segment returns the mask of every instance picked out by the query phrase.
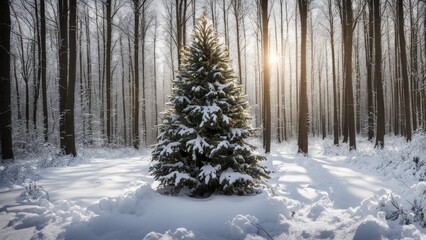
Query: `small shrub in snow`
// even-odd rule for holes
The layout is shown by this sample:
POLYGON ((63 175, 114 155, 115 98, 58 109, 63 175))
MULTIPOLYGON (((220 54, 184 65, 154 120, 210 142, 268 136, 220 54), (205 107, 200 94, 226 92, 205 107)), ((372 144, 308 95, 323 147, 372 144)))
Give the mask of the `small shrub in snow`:
POLYGON ((30 181, 26 187, 26 191, 22 194, 25 199, 31 202, 37 202, 43 199, 49 200, 49 195, 47 191, 43 189, 43 187, 39 185, 34 181, 30 181))
MULTIPOLYGON (((258 223, 258 219, 256 217, 249 215, 236 215, 238 216, 234 217, 230 224, 230 228, 232 236, 236 239, 240 239, 247 238, 247 234, 251 238, 255 238, 255 236, 264 236, 268 239, 273 239, 269 232, 258 223)), ((263 237, 261 238, 264 239, 263 237)))
POLYGON ((199 19, 194 31, 192 45, 183 51, 179 75, 175 81, 169 110, 164 114, 163 123, 160 127, 159 143, 154 146, 152 158, 155 163, 150 170, 155 179, 159 181, 162 187, 173 186, 178 191, 185 187, 189 188, 193 194, 204 196, 215 192, 227 194, 245 194, 253 192, 253 187, 263 178, 268 178, 268 172, 265 167, 258 165, 265 158, 254 153, 255 147, 246 141, 248 137, 253 135, 255 130, 250 127, 249 118, 247 114, 248 105, 241 91, 242 86, 237 83, 233 70, 230 66, 229 52, 222 50, 217 35, 205 15, 199 19))
POLYGON ((385 195, 380 198, 380 209, 386 212, 386 219, 391 220, 398 220, 402 224, 411 224, 417 222, 421 227, 426 227, 426 182, 421 182, 407 190, 403 197, 398 195, 393 195, 392 193, 385 195))

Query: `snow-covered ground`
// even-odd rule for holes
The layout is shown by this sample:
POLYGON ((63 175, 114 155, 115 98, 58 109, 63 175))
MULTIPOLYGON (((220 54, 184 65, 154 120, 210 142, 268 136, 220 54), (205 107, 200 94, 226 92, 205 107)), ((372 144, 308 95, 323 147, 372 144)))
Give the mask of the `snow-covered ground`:
POLYGON ((404 139, 387 136, 385 150, 374 149, 373 144, 358 137, 358 150, 349 152, 346 144, 336 148, 330 139, 322 140, 311 137, 309 145, 310 156, 296 155, 296 142, 274 144, 265 164, 272 172, 267 184, 262 185, 260 193, 252 196, 213 196, 202 199, 192 198, 185 195, 173 196, 161 194, 156 191, 157 184, 149 174, 150 154, 148 150, 137 151, 130 149, 81 149, 79 159, 17 159, 16 166, 1 167, 0 192, 0 239, 243 239, 426 239, 426 182, 426 136, 417 133, 411 143, 407 144, 404 139), (46 165, 59 165, 45 169, 46 165))

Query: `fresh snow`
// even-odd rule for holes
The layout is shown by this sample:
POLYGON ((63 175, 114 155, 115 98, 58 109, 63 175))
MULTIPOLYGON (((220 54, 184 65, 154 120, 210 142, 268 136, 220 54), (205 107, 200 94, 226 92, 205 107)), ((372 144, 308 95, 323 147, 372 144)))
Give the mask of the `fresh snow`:
MULTIPOLYGON (((417 205, 426 209, 425 193, 426 184, 418 180, 424 177, 425 167, 413 163, 413 157, 418 156, 422 162, 426 161, 425 136, 415 136, 409 145, 404 139, 387 136, 384 150, 373 149, 373 143, 358 137, 358 150, 349 152, 347 145, 334 147, 331 139, 322 140, 314 138, 309 139, 309 156, 298 155, 295 141, 273 145, 273 151, 264 163, 272 172, 267 184, 262 184, 259 193, 248 196, 228 196, 214 195, 202 199, 189 197, 183 192, 175 197, 156 190, 158 185, 149 174, 150 152, 146 150, 137 151, 132 149, 81 149, 79 158, 73 161, 63 158, 51 159, 49 163, 42 157, 17 161, 16 166, 2 169, 0 183, 0 239, 151 239, 306 239, 426 239, 426 232, 410 209, 415 200, 417 205), (395 202, 404 218, 389 219, 390 213, 397 212, 391 202, 395 202), (26 190, 30 185, 34 187, 33 191, 26 190), (22 181, 16 179, 12 176, 21 176, 22 181), (411 220, 410 225, 402 224, 411 220), (55 167, 45 168, 47 164, 55 167), (16 181, 14 185, 8 181, 16 181)), ((203 170, 205 177, 214 177, 215 166, 206 165, 203 170)), ((251 139, 251 144, 260 145, 259 140, 251 139)), ((229 171, 232 180, 242 176, 235 176, 229 171)))

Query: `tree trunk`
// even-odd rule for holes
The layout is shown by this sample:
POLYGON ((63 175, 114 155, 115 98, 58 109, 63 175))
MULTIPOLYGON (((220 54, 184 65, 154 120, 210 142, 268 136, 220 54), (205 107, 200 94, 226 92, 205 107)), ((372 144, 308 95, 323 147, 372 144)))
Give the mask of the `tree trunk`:
POLYGON ((65 121, 65 116, 67 97, 68 73, 68 0, 60 0, 59 3, 59 51, 59 108, 60 118, 59 123, 60 133, 60 146, 61 150, 65 152, 67 147, 65 121))
POLYGON ((263 78, 264 82, 263 92, 264 96, 264 115, 265 113, 264 120, 264 131, 263 135, 265 143, 265 152, 270 154, 271 136, 271 114, 270 91, 270 81, 269 58, 269 44, 268 21, 268 0, 261 0, 262 20, 262 24, 263 56, 263 70, 264 74, 263 78))
POLYGON ((400 99, 402 98, 400 94, 400 68, 399 59, 400 54, 398 54, 399 49, 398 32, 398 28, 397 24, 395 24, 394 45, 395 52, 394 61, 395 68, 394 77, 394 127, 394 131, 395 135, 399 135, 401 133, 402 135, 402 130, 400 114, 400 103, 401 103, 400 99))
POLYGON ((228 15, 228 10, 229 8, 227 7, 226 0, 222 0, 222 8, 223 16, 224 28, 224 32, 225 44, 229 51, 230 46, 229 39, 229 32, 228 15))
MULTIPOLYGON (((146 84, 147 86, 146 79, 146 70, 145 72, 146 65, 145 61, 146 57, 146 52, 145 52, 147 33, 149 25, 149 23, 146 19, 147 12, 146 9, 146 1, 142 1, 142 8, 141 15, 142 13, 141 26, 141 63, 142 67, 141 71, 142 77, 142 97, 141 101, 142 107, 141 113, 142 111, 142 120, 141 118, 142 126, 142 141, 145 147, 149 146, 148 145, 147 136, 147 128, 146 105, 146 84)), ((185 45, 184 42, 184 38, 183 36, 182 43, 182 47, 186 46, 185 45)), ((186 16, 186 7, 185 10, 185 15, 183 16, 186 16)), ((186 30, 182 30, 184 35, 185 31, 186 30)), ((185 0, 185 4, 186 4, 186 0, 185 0)), ((186 27, 186 22, 185 25, 186 27)))
MULTIPOLYGON (((276 135, 278 143, 281 143, 282 140, 281 135, 281 100, 281 84, 282 80, 280 78, 280 62, 281 56, 277 56, 277 58, 280 58, 275 62, 276 72, 276 104, 277 122, 276 135)), ((279 49, 278 44, 278 39, 277 26, 276 15, 274 15, 274 25, 275 45, 275 52, 278 52, 279 49)))
POLYGON ((377 96, 376 95, 377 103, 377 119, 376 128, 377 126, 376 135, 376 141, 375 146, 383 149, 384 145, 385 123, 385 115, 383 90, 382 77, 382 66, 381 61, 382 57, 381 44, 381 28, 380 5, 380 0, 373 0, 374 10, 374 42, 375 52, 374 77, 376 86, 377 96))
MULTIPOLYGON (((157 90, 157 44, 158 32, 157 34, 158 28, 158 18, 156 14, 155 19, 155 21, 153 39, 153 70, 154 80, 153 78, 154 84, 154 129, 154 134, 156 140, 158 136, 158 109, 157 90)), ((195 0, 194 3, 195 5, 195 0)))
POLYGON ((14 76, 15 82, 15 86, 17 102, 17 115, 18 121, 22 120, 21 108, 20 103, 21 105, 20 100, 19 86, 18 79, 18 71, 16 65, 16 61, 15 57, 12 58, 13 64, 14 76))
POLYGON ((79 49, 79 87, 80 95, 79 93, 80 99, 80 110, 82 127, 81 131, 83 144, 85 145, 87 144, 86 125, 87 121, 86 108, 85 95, 86 97, 85 90, 85 81, 84 77, 85 73, 83 58, 82 40, 83 36, 83 20, 81 19, 79 20, 80 26, 79 31, 79 35, 78 39, 80 48, 79 49))
POLYGON ((334 24, 332 4, 332 0, 328 0, 328 8, 329 20, 330 30, 329 28, 330 40, 331 53, 332 63, 332 70, 333 92, 333 126, 334 138, 333 142, 335 146, 339 145, 339 126, 338 107, 339 109, 338 102, 338 89, 336 81, 335 51, 334 44, 334 24))
POLYGON ((123 50, 122 35, 120 34, 119 42, 120 44, 121 65, 121 73, 122 93, 121 91, 122 96, 122 100, 123 116, 123 141, 125 146, 127 146, 127 125, 126 106, 125 87, 125 63, 123 50))
POLYGON ((88 103, 88 134, 87 132, 88 143, 90 146, 93 142, 93 130, 92 121, 93 117, 92 108, 92 71, 91 50, 90 31, 90 27, 89 14, 87 8, 86 11, 85 19, 86 31, 86 50, 87 56, 86 54, 87 64, 87 83, 86 96, 88 103))
POLYGON ((373 49, 374 41, 373 43, 374 25, 374 21, 373 12, 374 10, 373 5, 373 1, 369 1, 368 5, 369 11, 368 28, 365 32, 366 38, 365 42, 368 47, 365 48, 366 50, 367 86, 367 119, 368 117, 367 124, 367 130, 368 140, 371 141, 374 137, 374 116, 375 114, 373 100, 373 76, 372 72, 373 68, 373 55, 374 47, 373 49))
POLYGON ((11 105, 11 89, 10 66, 10 43, 11 21, 10 16, 9 1, 0 1, 0 72, 0 139, 1 145, 2 159, 7 160, 13 160, 12 138, 11 105))
POLYGON ((178 55, 177 53, 178 59, 178 70, 180 67, 181 61, 181 57, 180 52, 185 45, 186 27, 186 20, 187 22, 186 13, 188 5, 187 4, 187 0, 175 0, 176 8, 176 35, 177 33, 176 40, 177 47, 178 55))
POLYGON ((345 113, 347 117, 347 126, 349 141, 349 150, 356 150, 356 139, 354 105, 353 95, 352 72, 352 54, 353 32, 354 25, 352 5, 352 0, 343 0, 343 11, 342 13, 343 19, 342 23, 344 43, 344 66, 345 92, 346 98, 345 107, 346 105, 345 113))
POLYGON ((410 15, 410 36, 411 34, 410 43, 410 69, 411 71, 410 75, 411 89, 412 122, 414 131, 418 129, 417 118, 418 114, 417 113, 417 98, 418 98, 417 94, 418 88, 417 84, 418 72, 418 63, 417 59, 418 49, 417 45, 418 43, 417 30, 417 26, 418 26, 416 17, 414 11, 414 7, 411 0, 409 1, 410 15))
POLYGON ((45 0, 40 0, 40 25, 41 55, 41 74, 42 96, 43 119, 43 129, 44 141, 48 143, 48 130, 49 124, 48 124, 47 89, 47 62, 46 51, 47 53, 46 44, 46 27, 45 4, 45 0))
POLYGON ((111 12, 112 4, 111 0, 107 0, 105 4, 106 4, 106 23, 107 27, 106 36, 106 73, 106 125, 106 130, 107 140, 110 144, 112 140, 112 131, 111 127, 112 115, 111 117, 112 108, 111 104, 112 100, 112 89, 111 66, 111 57, 112 51, 111 47, 112 29, 112 21, 111 12))
POLYGON ((76 75, 77 49, 77 20, 76 16, 77 12, 77 0, 70 0, 69 11, 70 11, 69 16, 69 67, 68 84, 66 101, 65 106, 66 106, 65 113, 65 127, 66 137, 65 154, 75 156, 77 155, 75 143, 75 135, 74 112, 75 95, 76 75))
POLYGON ((401 69, 403 86, 405 115, 405 136, 407 141, 411 141, 412 137, 411 121, 410 112, 410 99, 409 82, 407 69, 408 65, 407 66, 406 44, 404 32, 404 15, 403 2, 396 0, 397 8, 397 18, 398 28, 399 44, 401 59, 401 69))
MULTIPOLYGON (((35 42, 33 44, 33 76, 34 82, 33 103, 33 127, 35 131, 37 128, 37 121, 38 103, 41 81, 41 45, 40 33, 39 12, 37 0, 35 0, 34 3, 34 7, 35 11, 34 13, 35 17, 35 21, 33 29, 34 29, 34 38, 35 42), (37 59, 36 56, 36 44, 37 46, 37 59)), ((34 132, 37 133, 37 131, 34 132)))
POLYGON ((308 0, 298 0, 298 4, 299 8, 301 24, 301 61, 300 66, 301 68, 300 77, 299 108, 299 122, 298 145, 298 153, 308 154, 308 132, 309 126, 308 119, 308 108, 307 89, 306 56, 307 28, 308 6, 308 0))
POLYGON ((238 73, 238 79, 240 84, 243 84, 242 77, 242 72, 241 55, 240 36, 240 22, 242 17, 242 4, 241 0, 232 0, 231 5, 232 3, 235 20, 236 33, 237 53, 238 73))
POLYGON ((134 87, 133 118, 133 144, 134 148, 139 149, 139 68, 138 70, 139 63, 138 58, 139 60, 139 20, 140 10, 139 12, 140 5, 139 0, 133 0, 134 6, 134 62, 134 87))
MULTIPOLYGON (((285 60, 286 48, 286 42, 284 39, 284 28, 283 7, 283 0, 280 0, 280 31, 281 47, 280 61, 281 75, 281 80, 283 81, 282 86, 282 94, 281 99, 283 116, 282 117, 283 121, 282 122, 282 127, 281 125, 282 131, 283 139, 287 141, 287 121, 286 117, 287 117, 286 111, 287 111, 286 105, 285 82, 285 68, 286 64, 285 60)), ((285 6, 287 10, 287 2, 285 6)), ((288 21, 287 23, 287 28, 288 26, 288 21)))

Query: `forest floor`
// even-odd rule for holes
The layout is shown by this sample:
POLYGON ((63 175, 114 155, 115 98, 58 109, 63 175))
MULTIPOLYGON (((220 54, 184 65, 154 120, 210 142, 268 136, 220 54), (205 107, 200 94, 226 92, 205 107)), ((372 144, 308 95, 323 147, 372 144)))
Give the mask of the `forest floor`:
MULTIPOLYGON (((18 159, 13 166, 0 166, 0 239, 225 239, 426 239, 426 145, 426 135, 416 134, 411 143, 407 143, 401 138, 387 136, 385 150, 375 149, 372 143, 358 137, 358 150, 349 152, 347 145, 333 146, 332 139, 310 138, 308 156, 297 154, 295 141, 272 145, 272 152, 264 163, 272 172, 270 180, 261 185, 261 193, 250 196, 227 196, 215 195, 202 199, 192 198, 183 194, 177 196, 163 195, 156 190, 158 183, 153 180, 148 171, 151 164, 149 150, 117 149, 95 149, 81 148, 77 159, 44 157, 29 157, 18 159)), ((259 140, 253 139, 253 143, 258 145, 259 140)))

